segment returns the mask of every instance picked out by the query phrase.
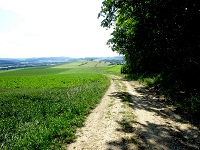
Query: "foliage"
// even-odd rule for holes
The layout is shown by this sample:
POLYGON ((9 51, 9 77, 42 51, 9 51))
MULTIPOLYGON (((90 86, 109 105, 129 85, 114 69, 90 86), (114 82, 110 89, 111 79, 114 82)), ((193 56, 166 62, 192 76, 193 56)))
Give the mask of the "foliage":
POLYGON ((177 99, 178 94, 184 91, 184 95, 181 99, 184 104, 184 98, 190 98, 190 101, 194 101, 195 105, 199 105, 199 101, 194 100, 193 95, 200 94, 200 55, 199 51, 200 45, 200 23, 198 19, 200 16, 200 1, 196 0, 178 0, 174 1, 168 0, 123 0, 125 1, 117 0, 104 0, 98 17, 104 17, 101 26, 108 28, 113 27, 112 38, 108 40, 108 45, 115 51, 121 54, 125 55, 126 65, 122 69, 122 73, 126 73, 138 75, 147 78, 153 75, 159 74, 159 78, 154 83, 162 89, 167 96, 177 99))
POLYGON ((110 27, 115 22, 114 30, 112 34, 113 37, 108 41, 108 45, 110 45, 113 50, 125 55, 125 58, 129 67, 129 73, 158 72, 166 72, 185 71, 192 67, 195 67, 199 69, 199 56, 198 51, 200 38, 199 37, 198 16, 200 15, 199 6, 200 2, 196 0, 190 1, 174 1, 162 0, 164 1, 156 0, 130 0, 122 1, 104 0, 102 4, 102 8, 99 16, 103 16, 104 18, 101 25, 104 27, 110 27))
POLYGON ((185 103, 186 101, 185 105, 188 106, 184 108, 188 109, 190 109, 186 111, 188 112, 192 112, 191 113, 192 118, 193 116, 197 116, 194 118, 199 119, 199 115, 200 101, 200 95, 196 95, 198 94, 194 95, 193 95, 189 98, 185 99, 185 103))

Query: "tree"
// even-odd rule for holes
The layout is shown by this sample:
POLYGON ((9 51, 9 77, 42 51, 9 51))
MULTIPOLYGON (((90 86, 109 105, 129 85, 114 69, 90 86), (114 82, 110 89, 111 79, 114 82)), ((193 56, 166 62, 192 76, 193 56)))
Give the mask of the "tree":
POLYGON ((142 74, 146 74, 146 75, 158 73, 163 75, 164 80, 168 80, 171 84, 176 84, 172 82, 179 81, 180 85, 188 86, 191 88, 197 88, 194 82, 196 81, 200 82, 200 56, 198 52, 200 47, 200 24, 198 20, 200 16, 200 1, 196 0, 178 0, 174 1, 170 0, 103 0, 102 7, 99 16, 104 18, 101 24, 101 26, 108 28, 114 25, 114 30, 112 33, 112 38, 108 40, 108 44, 112 49, 112 50, 124 55, 127 63, 126 66, 129 73, 142 74), (186 80, 192 78, 192 84, 186 80))
POLYGON ((108 40, 108 45, 115 51, 125 56, 126 64, 122 69, 123 72, 140 75, 148 77, 151 75, 159 75, 159 79, 156 83, 161 90, 166 92, 166 94, 173 99, 182 100, 181 105, 184 110, 189 110, 192 115, 199 120, 200 92, 200 52, 200 24, 199 20, 200 16, 200 0, 104 0, 100 11, 99 16, 104 18, 101 24, 102 27, 110 28, 111 26, 115 27, 112 33, 112 38, 108 40))

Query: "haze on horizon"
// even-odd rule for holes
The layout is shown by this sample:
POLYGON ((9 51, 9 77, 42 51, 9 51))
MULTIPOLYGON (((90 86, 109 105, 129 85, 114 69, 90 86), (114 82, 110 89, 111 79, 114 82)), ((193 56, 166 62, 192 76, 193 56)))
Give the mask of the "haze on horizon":
POLYGON ((68 1, 62 0, 1 0, 0 3, 0 58, 18 58, 41 57, 58 57, 62 56, 78 58, 83 57, 103 57, 120 56, 114 52, 105 44, 110 37, 111 31, 105 29, 100 26, 100 19, 96 19, 100 10, 102 1, 100 0, 89 0, 85 1, 79 0, 68 1))

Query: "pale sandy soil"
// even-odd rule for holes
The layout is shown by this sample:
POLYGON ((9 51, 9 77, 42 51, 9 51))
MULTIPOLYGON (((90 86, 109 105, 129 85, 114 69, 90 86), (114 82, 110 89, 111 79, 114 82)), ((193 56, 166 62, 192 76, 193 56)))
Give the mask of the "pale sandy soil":
POLYGON ((114 76, 110 76, 111 80, 111 85, 100 103, 91 113, 84 124, 86 125, 77 131, 77 138, 75 142, 66 146, 66 150, 127 150, 148 149, 169 150, 200 149, 200 131, 189 123, 173 112, 173 109, 163 103, 161 98, 156 98, 147 91, 142 85, 137 82, 125 80, 119 77, 114 76))

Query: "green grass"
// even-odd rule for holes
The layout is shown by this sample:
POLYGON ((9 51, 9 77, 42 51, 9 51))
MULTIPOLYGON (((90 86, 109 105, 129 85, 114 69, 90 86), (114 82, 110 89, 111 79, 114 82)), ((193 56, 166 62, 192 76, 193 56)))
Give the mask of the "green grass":
POLYGON ((73 62, 65 64, 59 65, 52 68, 76 68, 91 67, 106 67, 110 65, 110 63, 98 61, 76 61, 78 62, 73 62))
POLYGON ((111 74, 124 77, 125 76, 121 74, 121 69, 122 65, 116 65, 114 66, 113 66, 107 69, 106 72, 109 74, 111 74))
POLYGON ((12 70, 6 71, 1 71, 0 76, 0 133, 0 149, 4 150, 27 149, 39 149, 43 150, 48 149, 64 149, 63 144, 72 142, 75 138, 75 132, 77 128, 82 126, 86 117, 94 107, 98 104, 110 84, 108 77, 102 74, 112 74, 119 73, 120 66, 111 66, 107 63, 96 61, 82 61, 80 62, 75 62, 53 67, 44 67, 12 70))
POLYGON ((97 74, 95 73, 104 74, 111 74, 119 76, 123 76, 120 71, 121 69, 121 65, 111 65, 110 63, 99 61, 77 61, 79 62, 74 62, 61 65, 59 65, 52 68, 62 69, 66 68, 67 70, 60 73, 63 74, 67 74, 82 73, 86 73, 97 74))
POLYGON ((99 83, 85 84, 81 86, 74 87, 42 89, 13 89, 8 92, 8 91, 1 94, 0 107, 1 116, 0 128, 1 132, 0 141, 2 141, 1 145, 1 149, 52 149, 50 148, 57 149, 61 148, 62 144, 70 142, 74 139, 75 135, 74 135, 76 128, 82 126, 86 115, 89 113, 92 108, 94 108, 101 98, 103 94, 107 88, 109 81, 104 79, 99 83))
POLYGON ((0 73, 0 77, 5 76, 31 76, 44 75, 48 75, 60 73, 67 70, 66 68, 58 68, 42 67, 37 67, 39 68, 35 68, 19 69, 10 70, 2 71, 0 73))
POLYGON ((46 88, 63 87, 76 86, 80 86, 86 83, 89 84, 95 82, 97 82, 101 80, 102 76, 101 74, 95 74, 97 75, 91 74, 58 74, 58 75, 32 76, 6 76, 0 78, 0 88, 46 88))
POLYGON ((63 72, 60 73, 63 74, 78 74, 76 73, 86 74, 90 73, 91 74, 105 74, 107 69, 109 68, 107 67, 84 67, 82 68, 77 68, 69 69, 63 72))

